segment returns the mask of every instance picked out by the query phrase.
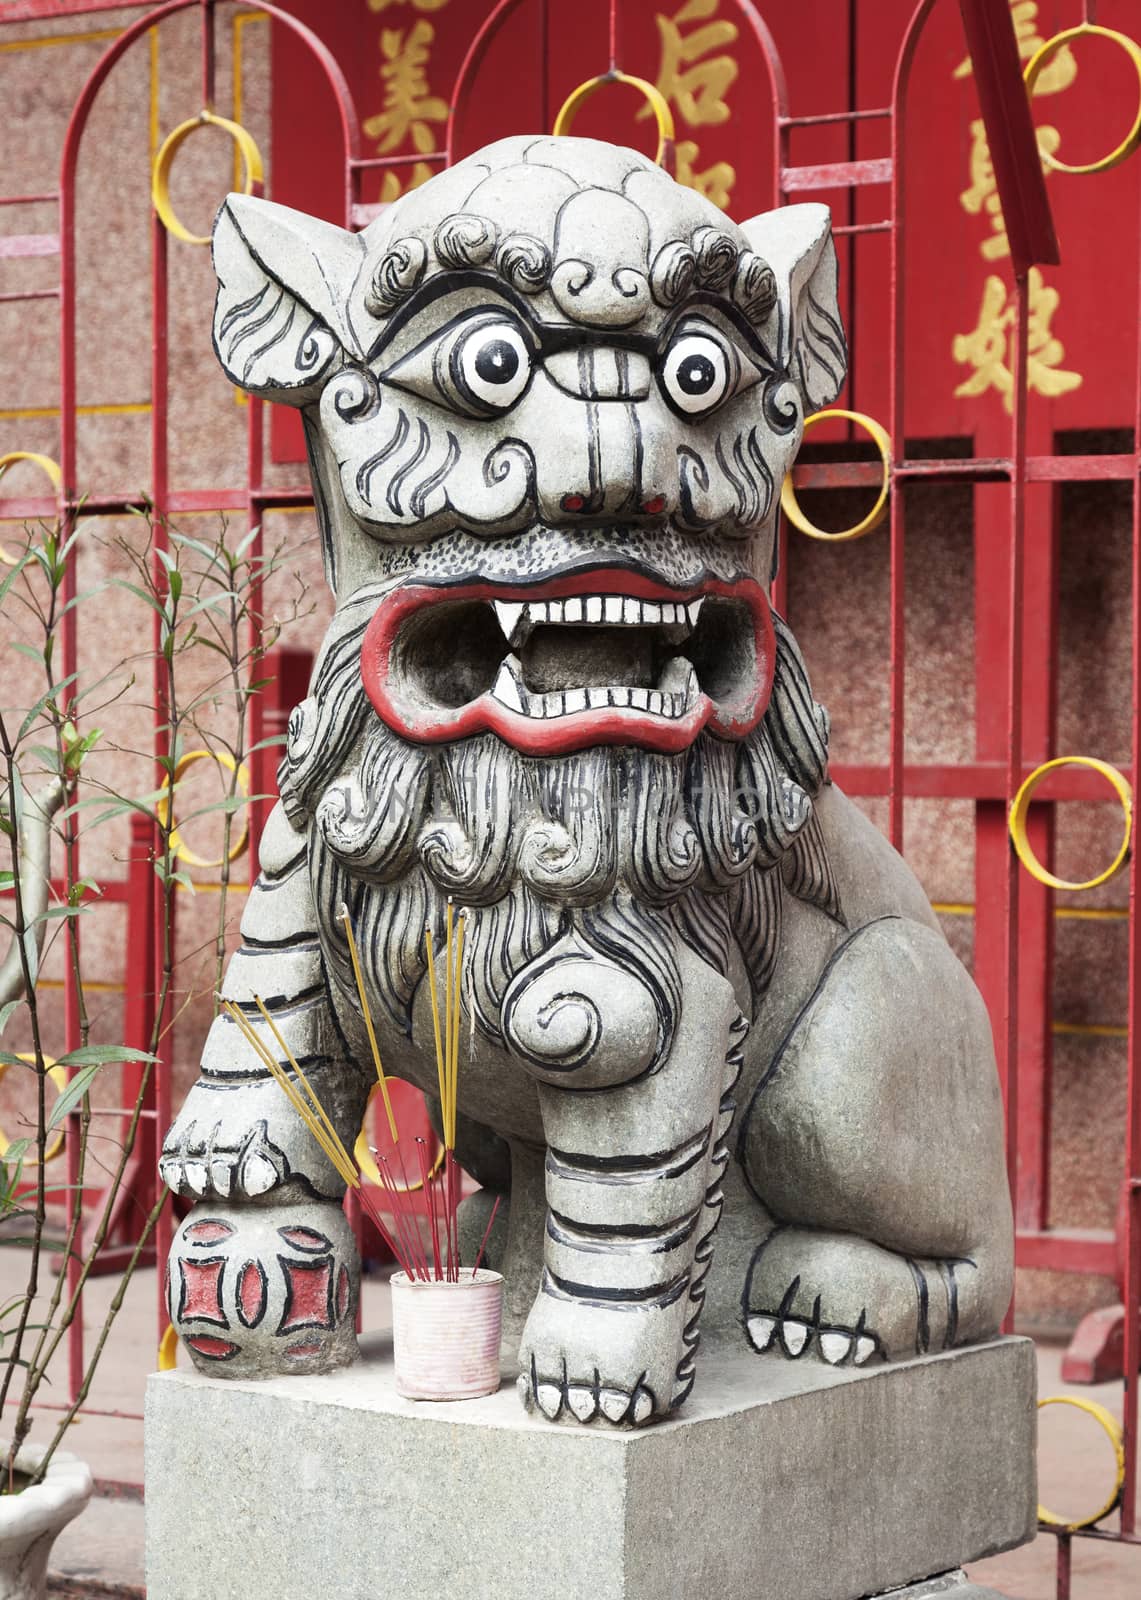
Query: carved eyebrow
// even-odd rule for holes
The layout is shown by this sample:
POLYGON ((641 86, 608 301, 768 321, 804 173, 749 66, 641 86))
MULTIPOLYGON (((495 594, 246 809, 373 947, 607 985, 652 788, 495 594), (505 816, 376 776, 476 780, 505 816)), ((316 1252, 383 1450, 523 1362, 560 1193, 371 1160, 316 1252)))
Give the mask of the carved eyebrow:
MULTIPOLYGON (((507 284, 493 270, 468 268, 442 272, 421 283, 393 313, 368 350, 366 360, 371 360, 401 332, 410 321, 417 317, 436 301, 466 288, 478 288, 516 313, 529 329, 535 329, 533 313, 525 298, 507 284)), ((478 310, 479 306, 471 306, 470 310, 478 310)))

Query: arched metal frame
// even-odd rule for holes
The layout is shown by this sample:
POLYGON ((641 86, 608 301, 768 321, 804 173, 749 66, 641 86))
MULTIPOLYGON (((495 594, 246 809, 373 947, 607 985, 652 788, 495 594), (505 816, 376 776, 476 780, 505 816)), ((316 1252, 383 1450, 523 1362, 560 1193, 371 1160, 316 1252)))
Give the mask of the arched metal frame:
MULTIPOLYGON (((906 456, 905 315, 907 220, 905 121, 915 53, 937 0, 920 0, 901 42, 888 106, 807 116, 790 115, 785 77, 773 37, 750 0, 739 5, 764 62, 774 126, 771 204, 814 190, 889 184, 888 214, 880 221, 836 225, 838 237, 884 232, 890 235, 890 323, 888 432, 893 444, 889 537, 889 748, 886 768, 837 767, 837 777, 851 792, 884 796, 892 841, 903 845, 905 798, 918 795, 973 799, 979 812, 977 875, 999 882, 984 925, 981 894, 976 939, 977 964, 993 970, 987 995, 996 1031, 1008 1117, 1007 1157, 1017 1209, 1020 1264, 1113 1273, 1122 1253, 1126 1372, 1141 1368, 1141 1078, 1137 1058, 1141 1027, 1141 948, 1137 928, 1138 863, 1130 860, 1128 1103, 1124 1237, 1095 1245, 1047 1228, 1048 1080, 1048 996, 1028 981, 1039 955, 1048 964, 1051 895, 1021 881, 1019 864, 1006 839, 1005 814, 1028 771, 1023 700, 1025 582, 1049 586, 1050 570, 1027 571, 1026 484, 1116 478, 1133 484, 1131 742, 1135 774, 1141 734, 1141 348, 1133 452, 1119 457, 1028 455, 1027 374, 1028 285, 1016 276, 1013 405, 1007 454, 1000 458, 913 459, 906 456), (1002 704, 992 706, 991 757, 968 765, 909 769, 904 755, 906 485, 913 482, 1006 483, 1009 491, 989 571, 1006 597, 1004 625, 986 640, 989 668, 1003 678, 1002 704), (790 139, 798 127, 888 120, 890 157, 815 167, 792 164, 790 139), (1028 989, 1036 1003, 1019 1010, 1028 989), (1020 1119, 1019 1080, 1027 1100, 1020 1119), (1020 945, 1030 952, 1020 974, 1020 945)), ((108 497, 82 500, 76 478, 75 177, 83 133, 97 92, 123 54, 162 19, 193 9, 200 14, 202 104, 213 105, 216 7, 240 0, 169 0, 142 15, 110 46, 80 92, 65 138, 58 195, 19 198, 58 199, 60 208, 60 372, 62 489, 59 498, 3 501, 7 516, 59 515, 69 529, 80 516, 137 509, 138 501, 108 497)), ((263 405, 250 400, 245 486, 180 492, 168 480, 167 236, 156 217, 152 232, 152 502, 157 515, 206 509, 244 512, 251 528, 268 509, 311 504, 308 485, 272 491, 264 486, 263 405)), ((301 39, 321 67, 338 106, 344 150, 345 225, 362 226, 376 210, 361 202, 364 179, 377 169, 446 164, 455 156, 458 124, 489 46, 524 0, 499 0, 470 42, 457 77, 443 150, 426 154, 362 158, 358 117, 338 62, 312 32, 273 4, 260 8, 301 39)), ((1139 1543, 1134 1510, 1138 1472, 1138 1385, 1125 1390, 1125 1480, 1120 1538, 1139 1543)), ((878 465, 839 461, 798 466, 793 477, 798 488, 864 486, 880 471, 878 465)), ((1044 859, 1050 842, 1053 799, 1032 811, 1031 838, 1044 859)), ((157 1124, 169 1120, 170 1036, 157 1075, 157 1124)), ((1055 799, 1087 799, 1097 790, 1079 774, 1054 783, 1055 799)), ((74 671, 77 653, 75 608, 65 620, 64 673, 74 671)), ((609 0, 609 68, 619 66, 619 3, 609 0)), ((781 574, 773 588, 778 608, 787 603, 787 535, 782 529, 781 574)), ((69 973, 67 1049, 78 1043, 76 998, 69 973)), ((82 1370, 82 1329, 76 1327, 70 1345, 72 1386, 82 1370)), ((1059 1536, 1059 1594, 1068 1582, 1069 1532, 1059 1536)), ((265 752, 253 773, 254 793, 267 792, 265 752)), ((545 51, 548 0, 542 0, 538 46, 545 51)), ((158 1237, 160 1264, 170 1241, 169 1213, 158 1237)), ((15 16, 41 14, 38 0, 24 0, 15 16)), ((543 126, 552 121, 543 81, 543 126)), ((262 737, 255 707, 251 743, 262 737)), ((254 843, 264 816, 254 815, 254 843)))

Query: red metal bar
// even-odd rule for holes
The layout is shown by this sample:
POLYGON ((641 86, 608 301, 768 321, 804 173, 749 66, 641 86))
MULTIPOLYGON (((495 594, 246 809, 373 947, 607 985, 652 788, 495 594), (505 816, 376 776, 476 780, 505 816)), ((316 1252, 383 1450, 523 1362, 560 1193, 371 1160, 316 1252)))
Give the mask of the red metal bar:
POLYGON ((0 236, 0 259, 23 259, 45 257, 53 257, 59 254, 59 237, 55 234, 28 234, 20 235, 0 236))
POLYGON ((892 107, 885 107, 861 110, 848 110, 839 112, 800 116, 786 116, 779 119, 781 126, 789 129, 805 127, 813 127, 841 123, 845 124, 868 120, 890 118, 893 114, 892 107))
MULTIPOLYGON (((1125 1466, 1121 1520, 1122 1533, 1131 1534, 1136 1530, 1139 1453, 1138 1375, 1141 1370, 1141 1058, 1141 933, 1138 928, 1139 863, 1136 848, 1129 865, 1129 941, 1128 1010, 1129 1026, 1126 1109, 1123 1302, 1124 1306, 1124 1380, 1123 1413, 1125 1466)), ((1131 658, 1131 749, 1135 766, 1141 758, 1141 475, 1133 481, 1131 576, 1132 581, 1131 658)), ((1137 371, 1134 425, 1134 450, 1141 453, 1141 338, 1137 340, 1136 355, 1137 371)))
POLYGON ((201 6, 200 16, 201 20, 200 34, 201 42, 201 97, 203 108, 213 111, 215 100, 215 71, 216 61, 214 15, 214 0, 200 0, 201 6))
POLYGON ((351 164, 354 171, 361 172, 379 169, 386 170, 392 168, 411 166, 421 163, 446 163, 448 159, 446 150, 423 153, 413 151, 400 154, 354 159, 351 164))
MULTIPOLYGON (((169 513, 169 366, 168 233, 156 213, 152 213, 152 298, 151 423, 152 579, 157 596, 165 598, 168 592, 167 573, 159 554, 169 549, 166 519, 169 513)), ((164 884, 157 874, 151 874, 153 933, 151 977, 153 1008, 158 1037, 155 1068, 155 1107, 165 1119, 170 1114, 174 1045, 173 1033, 166 1026, 171 997, 163 994, 164 964, 176 937, 173 899, 168 916, 164 884)), ((169 727, 171 712, 161 652, 162 622, 157 613, 152 617, 154 733, 155 764, 165 761, 173 750, 169 727)), ((155 1227, 157 1315, 160 1332, 165 1326, 168 1315, 165 1300, 165 1275, 173 1229, 169 1196, 155 1227)), ((168 775, 162 764, 156 767, 155 784, 160 787, 168 775)), ((157 831, 152 829, 152 852, 157 852, 160 843, 157 831)))
MULTIPOLYGON (((1010 481, 1010 548, 1008 578, 1007 759, 1007 808, 1011 804, 1023 777, 1022 686, 1023 642, 1023 574, 1024 564, 1028 304, 1026 273, 1015 280, 1016 319, 1013 372, 1012 451, 1014 469, 1010 481)), ((1005 1068, 1003 1085, 1006 1114, 1006 1145, 1008 1176, 1013 1197, 1017 1195, 1018 1161, 1019 929, 1020 864, 1012 851, 1008 851, 1004 879, 1004 1010, 1005 1068)), ((1015 1310, 1013 1296, 1004 1327, 1013 1329, 1015 1310)))
POLYGON ((959 0, 963 21, 1013 264, 1016 283, 1035 264, 1057 264, 1060 258, 1028 96, 1024 87, 1017 40, 1009 6, 989 0, 959 0))
POLYGON ((891 183, 893 175, 893 159, 881 158, 785 168, 780 175, 784 192, 891 183))
MULTIPOLYGON (((1026 482, 1055 483, 1095 481, 1132 481, 1141 468, 1140 460, 1132 454, 1060 456, 1028 455, 1026 462, 1026 482)), ((895 462, 892 476, 898 480, 920 479, 929 482, 1009 482, 1013 472, 1013 461, 1000 457, 968 457, 943 460, 921 458, 895 462)), ((796 488, 820 489, 860 487, 879 488, 883 469, 878 461, 800 461, 792 471, 796 488)))
POLYGON ((1115 1277, 1117 1270, 1117 1245, 1113 1230, 1060 1230, 1019 1230, 1016 1236, 1016 1263, 1020 1268, 1053 1270, 1115 1277))
MULTIPOLYGON (((906 190, 903 156, 903 133, 908 89, 916 47, 934 0, 922 0, 911 18, 897 62, 892 91, 891 150, 891 222, 889 285, 890 300, 889 427, 894 461, 903 461, 906 423, 905 378, 906 190)), ((902 852, 904 843, 905 588, 905 509, 902 488, 898 482, 890 498, 889 548, 889 733, 888 832, 893 846, 902 852)))
POLYGON ((66 15, 82 15, 110 10, 121 11, 141 8, 151 4, 153 0, 5 0, 0 20, 4 24, 25 21, 54 20, 66 15))

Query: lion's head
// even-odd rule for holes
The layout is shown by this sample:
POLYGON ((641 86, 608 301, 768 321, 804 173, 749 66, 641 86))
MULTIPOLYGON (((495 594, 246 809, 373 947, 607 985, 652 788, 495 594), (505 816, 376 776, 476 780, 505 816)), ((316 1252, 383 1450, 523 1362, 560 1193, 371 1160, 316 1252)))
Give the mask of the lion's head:
POLYGON ((382 1003, 396 1021, 418 982, 420 929, 446 891, 489 911, 475 929, 476 1010, 482 1027, 499 1037, 520 970, 566 939, 632 968, 670 1003, 656 948, 679 936, 713 954, 733 936, 750 964, 772 962, 769 875, 811 812, 809 797, 823 777, 825 728, 791 638, 770 613, 766 592, 779 487, 799 444, 805 412, 835 398, 846 367, 827 208, 794 206, 739 225, 635 152, 581 139, 512 138, 489 147, 406 195, 357 236, 261 200, 230 196, 216 223, 216 352, 235 384, 302 409, 328 572, 338 607, 308 701, 293 715, 282 794, 295 819, 314 818, 339 882, 323 885, 318 904, 364 883, 388 888, 356 902, 370 929, 382 1003))

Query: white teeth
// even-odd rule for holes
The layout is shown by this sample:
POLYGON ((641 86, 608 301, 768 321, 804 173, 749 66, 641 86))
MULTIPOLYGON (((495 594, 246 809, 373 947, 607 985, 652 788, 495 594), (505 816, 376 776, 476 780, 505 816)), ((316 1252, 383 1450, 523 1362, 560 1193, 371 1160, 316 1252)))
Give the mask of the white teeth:
POLYGON ((530 602, 496 600, 492 602, 500 626, 508 642, 516 642, 538 624, 600 624, 636 626, 656 625, 693 627, 696 623, 703 603, 702 599, 686 603, 640 601, 631 597, 591 595, 530 602))
POLYGON ((697 692, 697 678, 692 666, 679 657, 671 661, 662 675, 662 687, 658 689, 620 686, 581 687, 541 694, 528 693, 521 680, 518 658, 512 654, 502 662, 491 692, 492 698, 511 711, 536 718, 546 718, 609 708, 637 710, 672 719, 684 716, 697 692))
POLYGON ((532 628, 543 623, 590 623, 683 626, 697 617, 702 601, 683 604, 643 602, 632 598, 612 595, 576 597, 526 604, 514 601, 493 601, 498 624, 515 649, 502 661, 490 694, 499 703, 516 714, 545 719, 609 708, 634 710, 669 719, 680 719, 696 704, 700 691, 695 669, 686 658, 677 654, 666 662, 655 687, 585 686, 544 693, 527 691, 518 653, 532 628))
POLYGON ((526 608, 522 602, 515 602, 493 601, 494 609, 501 629, 506 639, 511 642, 524 612, 526 608))
POLYGON ((522 713, 524 709, 517 681, 506 659, 501 664, 492 692, 494 698, 510 709, 522 713))
POLYGON ((876 1347, 874 1339, 864 1336, 857 1338, 854 1365, 863 1365, 875 1351, 876 1347))

